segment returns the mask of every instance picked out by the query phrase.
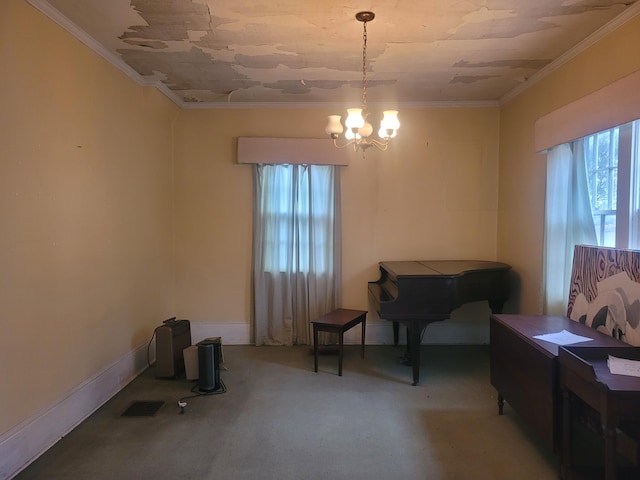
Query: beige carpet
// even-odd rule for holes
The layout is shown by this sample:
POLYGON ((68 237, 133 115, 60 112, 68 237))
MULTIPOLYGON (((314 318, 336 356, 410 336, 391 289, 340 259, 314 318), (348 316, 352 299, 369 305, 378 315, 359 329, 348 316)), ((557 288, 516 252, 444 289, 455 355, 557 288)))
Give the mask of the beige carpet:
POLYGON ((321 355, 319 373, 313 373, 313 359, 308 347, 272 347, 224 346, 226 371, 221 372, 227 393, 188 399, 182 415, 177 400, 189 395, 193 383, 185 380, 157 380, 151 367, 91 417, 15 478, 21 480, 44 479, 328 479, 526 479, 544 480, 558 478, 554 458, 540 447, 507 404, 504 416, 497 416, 496 393, 489 383, 488 346, 422 346, 421 384, 410 386, 411 368, 398 364, 404 348, 388 346, 367 346, 365 359, 360 359, 358 346, 346 346, 343 377, 337 376, 337 356, 321 355), (133 400, 159 400, 166 401, 154 417, 121 417, 133 400))

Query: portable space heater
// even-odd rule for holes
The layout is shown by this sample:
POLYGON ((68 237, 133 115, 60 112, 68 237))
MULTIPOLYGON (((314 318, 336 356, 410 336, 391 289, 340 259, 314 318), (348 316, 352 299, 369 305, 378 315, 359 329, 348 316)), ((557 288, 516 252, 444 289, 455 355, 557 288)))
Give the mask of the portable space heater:
POLYGON ((163 322, 163 324, 155 329, 156 343, 156 377, 161 378, 174 378, 183 373, 185 369, 183 350, 191 345, 191 339, 190 324, 189 320, 176 320, 175 317, 163 322))
POLYGON ((197 344, 198 350, 198 368, 199 372, 198 385, 200 391, 207 393, 218 391, 221 387, 220 373, 221 353, 222 347, 220 337, 203 340, 197 344))

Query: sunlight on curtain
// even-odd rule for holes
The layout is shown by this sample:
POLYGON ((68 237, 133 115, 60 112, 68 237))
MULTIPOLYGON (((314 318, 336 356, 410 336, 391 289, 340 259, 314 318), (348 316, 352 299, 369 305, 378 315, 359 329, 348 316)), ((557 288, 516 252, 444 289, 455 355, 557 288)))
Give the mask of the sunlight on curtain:
POLYGON ((547 178, 544 243, 543 290, 543 313, 553 315, 566 315, 568 304, 568 298, 574 246, 578 244, 598 245, 590 205, 582 140, 571 144, 562 144, 549 150, 547 156, 547 178))
POLYGON ((341 279, 341 239, 339 170, 337 166, 281 165, 256 165, 254 171, 253 308, 255 345, 290 345, 311 343, 310 321, 338 307, 340 303, 341 279))

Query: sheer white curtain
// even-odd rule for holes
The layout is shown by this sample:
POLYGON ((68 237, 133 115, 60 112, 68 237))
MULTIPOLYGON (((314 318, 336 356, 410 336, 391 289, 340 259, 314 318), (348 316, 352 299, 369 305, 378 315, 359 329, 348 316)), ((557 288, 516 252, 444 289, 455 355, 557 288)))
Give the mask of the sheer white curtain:
POLYGON ((339 167, 307 165, 255 165, 254 170, 253 286, 254 337, 256 345, 290 345, 311 343, 310 321, 340 306, 341 278, 341 235, 339 167))
POLYGON ((629 233, 629 248, 636 249, 640 249, 640 120, 632 121, 631 130, 632 140, 630 146, 631 150, 630 183, 630 192, 629 233))
POLYGON ((559 145, 549 150, 547 156, 547 179, 544 240, 543 309, 545 314, 566 315, 568 304, 568 297, 574 246, 578 244, 598 245, 590 204, 582 139, 569 144, 559 145))

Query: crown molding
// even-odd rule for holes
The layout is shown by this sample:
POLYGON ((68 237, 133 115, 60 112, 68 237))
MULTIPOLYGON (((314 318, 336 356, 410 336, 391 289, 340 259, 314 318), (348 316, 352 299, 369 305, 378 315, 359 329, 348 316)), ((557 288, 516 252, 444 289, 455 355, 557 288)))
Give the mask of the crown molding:
POLYGON ((511 100, 540 81, 547 76, 558 69, 620 27, 638 15, 640 15, 640 1, 636 1, 632 6, 606 24, 552 62, 534 74, 525 82, 516 87, 500 98, 498 102, 500 106, 511 100))
POLYGON ((144 86, 155 87, 172 100, 177 105, 182 106, 184 102, 180 99, 167 87, 161 82, 157 80, 149 80, 140 75, 122 60, 119 56, 115 55, 106 49, 96 40, 80 28, 67 17, 51 6, 49 2, 45 0, 27 0, 28 3, 52 20, 89 48, 106 60, 116 68, 124 73, 132 79, 139 85, 144 86))
MULTIPOLYGON (((315 109, 334 109, 345 110, 347 107, 345 102, 245 102, 234 103, 183 102, 179 105, 185 109, 315 109)), ((392 106, 399 109, 424 108, 477 108, 498 107, 500 103, 496 100, 483 100, 481 101, 435 101, 413 102, 396 102, 382 103, 368 102, 367 106, 369 110, 379 110, 388 109, 392 106)))

